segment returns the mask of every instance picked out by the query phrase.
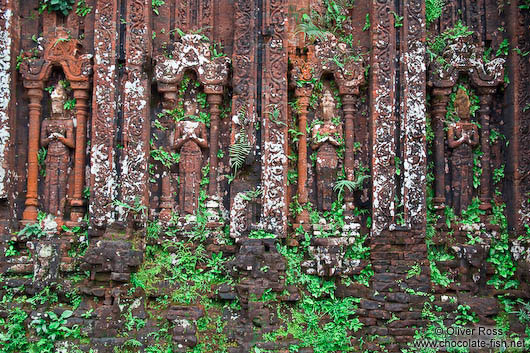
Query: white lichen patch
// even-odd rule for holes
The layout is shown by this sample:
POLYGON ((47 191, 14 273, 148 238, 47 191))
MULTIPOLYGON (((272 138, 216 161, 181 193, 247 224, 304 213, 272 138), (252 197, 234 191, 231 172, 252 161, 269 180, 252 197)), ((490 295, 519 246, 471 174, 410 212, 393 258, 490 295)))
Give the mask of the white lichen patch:
POLYGON ((118 36, 116 25, 112 20, 112 11, 108 14, 96 9, 95 39, 94 68, 94 80, 95 84, 94 99, 93 123, 91 144, 90 163, 91 184, 93 185, 91 192, 91 202, 89 206, 89 211, 91 215, 91 224, 98 226, 112 224, 115 220, 115 215, 111 203, 116 199, 117 191, 116 167, 115 163, 114 138, 117 114, 116 89, 115 43, 117 42, 118 36))
POLYGON ((287 162, 287 157, 284 148, 285 137, 279 130, 270 134, 274 136, 264 143, 262 179, 263 194, 261 223, 264 228, 274 232, 282 233, 287 220, 287 216, 285 210, 286 202, 284 189, 285 179, 285 173, 287 162))
POLYGON ((246 223, 247 218, 246 215, 247 214, 248 198, 245 196, 246 192, 238 192, 234 198, 230 211, 230 237, 237 239, 241 237, 243 232, 247 229, 248 225, 246 223))
POLYGON ((121 221, 125 221, 131 215, 129 211, 136 213, 134 216, 137 220, 145 221, 145 212, 140 212, 138 208, 143 200, 143 195, 147 195, 147 181, 148 157, 148 141, 145 141, 144 129, 148 127, 146 121, 148 107, 147 102, 149 98, 149 93, 146 88, 147 84, 147 76, 132 66, 124 86, 124 140, 123 157, 121 161, 121 183, 123 200, 129 207, 118 206, 116 209, 118 217, 121 221))
POLYGON ((12 10, 3 8, 0 13, 0 198, 7 198, 7 190, 6 186, 7 178, 6 152, 10 137, 9 118, 8 110, 11 97, 11 49, 12 41, 10 33, 12 10))
POLYGON ((404 150, 403 173, 403 199, 406 217, 406 221, 418 224, 422 222, 424 216, 426 172, 426 147, 425 138, 426 130, 425 83, 425 47, 424 43, 415 43, 411 49, 403 55, 403 61, 406 67, 404 71, 404 79, 408 84, 407 94, 404 98, 404 108, 406 115, 404 118, 404 150))

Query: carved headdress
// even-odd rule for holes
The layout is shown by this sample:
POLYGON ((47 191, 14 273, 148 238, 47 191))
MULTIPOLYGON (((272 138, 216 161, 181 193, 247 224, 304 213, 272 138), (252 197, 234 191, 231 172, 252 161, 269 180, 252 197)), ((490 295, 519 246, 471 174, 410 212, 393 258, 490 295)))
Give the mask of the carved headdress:
POLYGON ((468 94, 466 93, 464 89, 460 88, 457 91, 455 101, 455 109, 458 116, 461 120, 469 120, 470 116, 470 102, 468 94))

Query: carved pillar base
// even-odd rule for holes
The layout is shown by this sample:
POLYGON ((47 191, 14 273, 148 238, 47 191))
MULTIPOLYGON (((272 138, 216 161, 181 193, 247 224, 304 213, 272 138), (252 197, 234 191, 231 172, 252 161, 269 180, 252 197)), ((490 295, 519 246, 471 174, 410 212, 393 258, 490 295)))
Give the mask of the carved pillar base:
POLYGON ((34 223, 36 222, 38 214, 38 203, 36 199, 26 200, 26 206, 23 212, 23 219, 19 222, 24 225, 34 223), (31 204, 28 202, 30 200, 31 204))
POLYGON ((293 226, 295 229, 299 227, 300 226, 302 226, 304 230, 308 231, 310 227, 309 212, 305 209, 304 209, 300 212, 301 213, 297 215, 295 223, 293 226))
POLYGON ((360 235, 361 223, 361 221, 360 216, 357 216, 353 215, 353 211, 350 211, 349 214, 345 214, 345 223, 343 227, 342 231, 349 234, 343 234, 345 235, 352 236, 356 236, 360 235))
POLYGON ((168 224, 172 217, 174 204, 174 200, 171 192, 171 188, 170 175, 168 171, 164 171, 162 178, 162 193, 160 207, 161 209, 159 214, 159 218, 162 224, 168 224))
POLYGON ((162 223, 166 224, 171 220, 173 212, 172 209, 172 204, 166 200, 163 200, 161 204, 161 210, 159 214, 159 218, 162 223))
POLYGON ((208 220, 207 227, 211 229, 222 227, 225 224, 221 217, 221 205, 222 199, 218 196, 210 195, 206 201, 206 205, 208 216, 207 214, 208 220))
POLYGON ((81 222, 84 216, 85 212, 85 208, 82 200, 78 200, 81 201, 79 206, 79 203, 74 206, 72 201, 72 206, 73 206, 70 213, 70 218, 72 222, 81 222))

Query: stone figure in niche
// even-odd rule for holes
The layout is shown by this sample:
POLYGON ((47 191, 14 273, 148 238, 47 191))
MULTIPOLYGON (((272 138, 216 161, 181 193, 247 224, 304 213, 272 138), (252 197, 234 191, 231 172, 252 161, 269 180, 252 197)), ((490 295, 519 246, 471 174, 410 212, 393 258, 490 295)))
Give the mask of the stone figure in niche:
POLYGON ((51 95, 51 117, 42 121, 41 134, 41 145, 47 148, 47 153, 45 161, 46 171, 43 202, 45 211, 60 218, 64 216, 67 194, 67 187, 68 179, 71 168, 71 150, 75 149, 74 126, 73 121, 64 110, 64 104, 66 100, 66 92, 61 84, 57 84, 51 95))
POLYGON ((174 139, 174 148, 176 152, 180 152, 179 173, 179 208, 182 215, 189 214, 194 214, 197 208, 201 176, 202 160, 202 149, 208 148, 207 129, 204 123, 192 120, 198 113, 197 101, 184 101, 185 111, 185 119, 176 123, 174 139))
POLYGON ((336 180, 336 176, 339 163, 339 159, 337 153, 337 149, 340 145, 339 141, 342 137, 342 128, 341 124, 336 124, 331 120, 337 116, 336 107, 336 103, 332 93, 329 89, 325 87, 320 105, 320 110, 316 116, 319 122, 312 129, 312 149, 317 151, 316 171, 317 189, 317 204, 319 210, 326 211, 330 211, 333 201, 333 184, 336 180))
POLYGON ((448 133, 448 147, 452 149, 451 162, 453 202, 453 207, 456 213, 460 214, 471 203, 473 186, 472 184, 473 178, 473 147, 478 145, 479 141, 479 134, 477 126, 470 121, 470 101, 466 92, 461 87, 457 92, 455 102, 455 109, 460 121, 449 126, 448 133))

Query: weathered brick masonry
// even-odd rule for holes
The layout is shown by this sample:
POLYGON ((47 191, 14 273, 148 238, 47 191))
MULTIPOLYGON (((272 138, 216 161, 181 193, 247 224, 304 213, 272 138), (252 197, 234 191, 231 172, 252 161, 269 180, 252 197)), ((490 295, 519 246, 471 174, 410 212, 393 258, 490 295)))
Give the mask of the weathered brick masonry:
POLYGON ((530 350, 530 288, 530 95, 530 3, 526 0, 397 0, 80 0, 0 1, 0 352, 420 352, 415 345, 423 339, 448 340, 448 328, 485 326, 499 328, 503 339, 522 340, 530 350))

